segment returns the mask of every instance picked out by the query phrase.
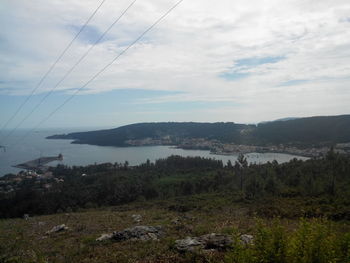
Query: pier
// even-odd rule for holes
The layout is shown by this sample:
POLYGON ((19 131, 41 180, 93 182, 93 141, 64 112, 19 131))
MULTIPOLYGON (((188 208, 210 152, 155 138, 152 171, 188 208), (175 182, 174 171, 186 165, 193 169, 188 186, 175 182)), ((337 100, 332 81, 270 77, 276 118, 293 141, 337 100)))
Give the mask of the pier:
POLYGON ((63 155, 61 154, 57 155, 59 156, 49 157, 41 157, 37 159, 33 160, 20 164, 13 166, 13 167, 22 169, 35 171, 42 170, 47 170, 48 166, 45 166, 49 163, 55 161, 62 161, 63 159, 63 155))

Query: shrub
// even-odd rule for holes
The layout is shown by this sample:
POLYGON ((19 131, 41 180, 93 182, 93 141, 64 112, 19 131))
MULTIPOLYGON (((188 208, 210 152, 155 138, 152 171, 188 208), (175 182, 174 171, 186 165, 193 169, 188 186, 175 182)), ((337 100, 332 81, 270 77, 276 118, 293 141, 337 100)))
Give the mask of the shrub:
POLYGON ((301 219, 297 227, 294 231, 288 231, 278 220, 274 220, 270 227, 258 221, 254 231, 254 243, 250 245, 243 245, 239 240, 239 235, 234 235, 235 244, 230 252, 226 257, 226 262, 237 263, 350 263, 350 233, 338 233, 332 222, 321 219, 315 219, 311 220, 301 219))

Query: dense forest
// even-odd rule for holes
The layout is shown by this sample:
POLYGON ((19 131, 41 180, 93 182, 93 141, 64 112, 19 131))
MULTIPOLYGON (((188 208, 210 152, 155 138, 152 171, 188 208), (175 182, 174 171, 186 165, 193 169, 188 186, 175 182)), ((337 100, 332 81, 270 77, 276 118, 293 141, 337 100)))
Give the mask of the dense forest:
POLYGON ((350 142, 350 115, 343 115, 341 116, 317 117, 302 118, 284 121, 278 121, 261 124, 258 125, 254 133, 257 139, 262 142, 278 144, 281 143, 298 143, 307 144, 330 143, 350 142))
MULTIPOLYGON (((148 161, 140 166, 129 167, 128 163, 102 164, 83 167, 70 167, 59 165, 51 170, 56 178, 62 179, 47 190, 35 190, 35 180, 26 180, 21 183, 20 190, 0 196, 0 217, 19 217, 25 214, 47 214, 83 208, 120 205, 139 200, 163 200, 175 197, 207 193, 220 193, 227 197, 244 202, 251 202, 269 204, 261 200, 296 200, 309 205, 307 210, 299 210, 294 207, 283 216, 325 216, 335 219, 350 219, 350 157, 330 151, 324 158, 304 161, 294 159, 287 163, 279 164, 275 161, 264 164, 248 164, 243 155, 234 163, 229 162, 223 165, 222 161, 197 157, 188 157, 172 156, 166 159, 160 159, 153 163, 148 161), (312 207, 312 202, 316 202, 316 211, 312 207)), ((262 213, 283 213, 283 207, 276 207, 261 210, 262 213)))
POLYGON ((240 144, 261 145, 292 144, 304 146, 315 145, 331 145, 337 143, 341 143, 350 142, 350 115, 342 115, 340 116, 312 117, 261 123, 257 125, 252 125, 231 123, 177 123, 173 122, 165 123, 141 123, 124 126, 114 129, 75 133, 50 136, 49 139, 72 139, 76 143, 99 145, 120 146, 128 146, 127 140, 138 140, 148 138, 158 139, 164 137, 171 137, 171 144, 175 144, 186 138, 202 138, 210 140, 217 140, 223 143, 233 143, 240 144))
POLYGON ((126 146, 126 141, 129 140, 149 138, 160 138, 166 136, 171 136, 175 138, 200 138, 215 139, 226 142, 239 142, 241 138, 240 133, 241 130, 249 128, 254 128, 254 125, 248 125, 231 123, 197 123, 191 122, 185 123, 168 122, 170 123, 141 123, 124 126, 115 129, 95 131, 74 133, 66 135, 58 135, 47 137, 50 139, 73 139, 77 143, 83 143, 99 145, 126 146))

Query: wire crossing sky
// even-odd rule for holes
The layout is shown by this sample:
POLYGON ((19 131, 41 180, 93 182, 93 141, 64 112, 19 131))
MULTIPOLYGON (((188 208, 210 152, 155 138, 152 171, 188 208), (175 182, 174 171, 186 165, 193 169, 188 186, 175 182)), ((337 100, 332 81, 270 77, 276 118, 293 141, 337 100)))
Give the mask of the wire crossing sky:
MULTIPOLYGON (((60 54, 53 64, 50 67, 42 77, 39 81, 35 87, 26 98, 23 102, 17 109, 14 113, 4 124, 1 128, 0 131, 0 136, 3 131, 9 124, 17 115, 38 89, 47 77, 66 53, 71 46, 85 28, 101 7, 104 3, 107 0, 102 0, 98 6, 80 29, 78 32, 65 48, 60 54)), ((10 136, 14 130, 19 127, 17 127, 7 136, 10 136)))
MULTIPOLYGON (((101 35, 90 47, 66 73, 53 87, 25 116, 4 138, 2 141, 4 141, 10 137, 41 105, 54 91, 73 71, 88 55, 91 51, 105 36, 120 20, 126 13, 134 4, 137 0, 133 0, 122 13, 101 35)), ((80 32, 82 31, 81 29, 80 32)))
MULTIPOLYGON (((71 127, 83 128, 90 127, 111 128, 131 123, 144 122, 178 121, 255 123, 289 117, 298 117, 348 114, 350 97, 350 2, 346 0, 303 0, 267 1, 221 0, 219 5, 211 0, 192 0, 181 6, 181 11, 173 18, 165 21, 130 50, 114 65, 77 94, 78 99, 68 104, 41 126, 42 128, 71 127)), ((93 19, 85 28, 64 57, 33 95, 16 116, 16 122, 6 123, 31 92, 38 80, 38 76, 47 71, 57 57, 57 51, 69 43, 84 23, 81 18, 89 17, 98 4, 95 0, 49 1, 2 0, 0 7, 0 24, 5 25, 0 32, 0 127, 6 124, 8 130, 13 129, 58 82, 105 30, 132 0, 106 1, 93 19)), ((133 6, 119 23, 117 30, 112 30, 95 46, 84 60, 44 101, 31 117, 22 123, 19 128, 31 128, 42 120, 87 80, 102 68, 111 57, 115 57, 145 30, 167 6, 174 4, 177 0, 142 0, 133 6)))
POLYGON ((91 78, 84 84, 78 89, 60 105, 45 118, 41 121, 32 129, 17 141, 16 144, 15 144, 10 147, 14 147, 42 125, 44 123, 49 119, 58 111, 62 108, 87 86, 99 76, 106 70, 114 63, 125 53, 138 42, 150 31, 156 26, 172 12, 177 6, 181 4, 184 0, 181 0, 177 2, 160 17, 150 26, 138 37, 130 44, 117 55, 112 61, 107 64, 101 69, 91 78))

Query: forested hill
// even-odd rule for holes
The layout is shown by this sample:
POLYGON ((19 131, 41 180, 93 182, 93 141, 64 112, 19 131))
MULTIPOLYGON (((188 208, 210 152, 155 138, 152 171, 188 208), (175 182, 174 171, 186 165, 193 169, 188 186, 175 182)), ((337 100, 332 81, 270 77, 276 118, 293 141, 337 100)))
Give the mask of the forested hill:
POLYGON ((299 142, 308 144, 310 143, 314 144, 321 143, 341 143, 350 142, 350 115, 342 115, 338 116, 326 116, 302 118, 284 121, 277 121, 258 125, 254 132, 254 136, 260 142, 277 144, 280 143, 290 143, 299 142))
POLYGON ((161 139, 169 144, 175 144, 180 143, 184 139, 202 138, 210 140, 217 140, 223 143, 231 143, 256 145, 279 144, 318 144, 331 143, 329 144, 350 142, 350 115, 342 115, 340 116, 312 117, 263 123, 256 125, 238 124, 231 122, 225 123, 221 122, 215 123, 174 122, 162 123, 141 123, 128 125, 113 129, 75 133, 50 136, 49 139, 72 139, 76 143, 110 146, 125 146, 130 145, 130 140, 143 140, 149 138, 154 140, 161 139))
POLYGON ((48 137, 50 139, 71 139, 76 140, 76 143, 82 143, 98 145, 102 145, 123 146, 127 145, 126 141, 131 140, 139 140, 147 138, 157 139, 167 137, 171 137, 171 140, 175 142, 184 138, 197 138, 216 139, 225 142, 238 142, 241 138, 241 131, 247 129, 254 129, 255 125, 250 125, 230 123, 212 123, 174 122, 162 123, 141 123, 128 125, 113 129, 85 132, 73 133, 65 135, 56 135, 48 137))

